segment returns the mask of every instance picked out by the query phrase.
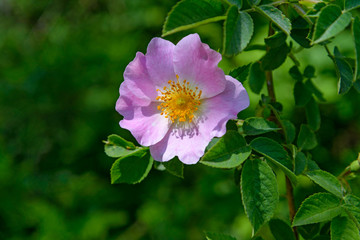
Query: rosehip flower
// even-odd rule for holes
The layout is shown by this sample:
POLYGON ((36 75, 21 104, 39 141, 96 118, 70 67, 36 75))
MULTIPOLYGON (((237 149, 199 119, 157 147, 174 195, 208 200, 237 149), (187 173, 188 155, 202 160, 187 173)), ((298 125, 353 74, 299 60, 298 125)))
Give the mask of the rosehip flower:
POLYGON ((160 38, 153 38, 149 44, 145 55, 140 52, 137 53, 135 59, 129 63, 124 72, 124 80, 120 87, 120 96, 116 104, 116 110, 125 118, 119 122, 121 127, 129 130, 140 144, 144 146, 149 146, 150 152, 154 160, 162 162, 168 161, 176 156, 185 164, 196 164, 203 155, 206 147, 213 137, 222 137, 226 131, 226 124, 229 119, 236 119, 239 112, 249 106, 249 97, 242 84, 235 79, 227 75, 217 66, 221 59, 221 54, 209 48, 207 44, 202 43, 198 34, 191 34, 179 41, 177 45, 160 38))

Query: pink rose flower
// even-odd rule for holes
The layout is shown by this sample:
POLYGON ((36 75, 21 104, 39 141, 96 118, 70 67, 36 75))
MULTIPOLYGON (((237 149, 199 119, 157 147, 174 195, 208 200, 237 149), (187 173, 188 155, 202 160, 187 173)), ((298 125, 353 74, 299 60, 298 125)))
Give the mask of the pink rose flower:
POLYGON ((196 164, 203 155, 206 147, 213 137, 222 137, 226 131, 226 124, 228 120, 237 118, 237 113, 249 106, 249 98, 247 92, 239 81, 227 75, 217 66, 222 58, 219 53, 209 48, 207 44, 202 43, 198 34, 192 34, 185 37, 176 45, 166 40, 159 38, 153 38, 148 46, 146 54, 138 52, 134 60, 127 65, 124 74, 124 80, 120 87, 120 96, 116 104, 116 110, 125 118, 119 122, 121 127, 129 130, 140 144, 144 146, 149 146, 150 152, 154 160, 162 162, 168 161, 176 156, 185 164, 196 164))

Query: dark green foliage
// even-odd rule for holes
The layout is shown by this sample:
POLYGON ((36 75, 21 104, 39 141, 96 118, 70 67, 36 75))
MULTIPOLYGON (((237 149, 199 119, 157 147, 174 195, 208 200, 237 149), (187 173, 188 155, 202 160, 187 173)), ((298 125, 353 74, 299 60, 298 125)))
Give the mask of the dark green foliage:
POLYGON ((278 9, 272 6, 268 5, 263 5, 261 6, 256 8, 257 11, 265 16, 271 21, 284 32, 289 35, 291 30, 291 23, 289 19, 278 9))
POLYGON ((220 233, 205 232, 206 238, 208 240, 237 240, 234 237, 220 233))
POLYGON ((258 137, 251 142, 250 145, 256 152, 258 152, 263 155, 282 170, 290 179, 295 185, 297 181, 295 174, 293 173, 293 169, 292 162, 289 156, 284 148, 279 144, 273 140, 268 138, 262 137, 258 137))
POLYGON ((297 176, 298 175, 303 173, 305 169, 307 164, 307 160, 306 155, 302 152, 297 152, 295 158, 295 163, 294 172, 297 176))
POLYGON ((182 162, 181 163, 177 157, 175 157, 175 158, 167 162, 162 163, 167 171, 175 176, 182 178, 183 178, 183 176, 184 166, 182 162))
POLYGON ((275 210, 275 208, 278 202, 278 192, 276 179, 274 174, 271 168, 267 164, 267 163, 258 159, 251 160, 247 160, 243 168, 241 178, 241 186, 242 198, 245 210, 248 217, 253 226, 255 234, 263 224, 270 220, 275 210))
POLYGON ((237 6, 231 6, 228 11, 226 19, 224 25, 224 37, 223 44, 224 42, 223 50, 223 54, 229 56, 235 55, 239 53, 247 46, 250 41, 253 34, 253 21, 251 17, 248 13, 244 12, 239 12, 237 6))
POLYGON ((295 104, 298 106, 305 106, 312 98, 312 94, 306 86, 302 82, 298 81, 297 83, 296 81, 294 88, 294 92, 295 104))
POLYGON ((281 66, 284 62, 285 61, 290 50, 286 43, 283 44, 277 47, 273 47, 269 49, 269 50, 262 59, 261 62, 261 68, 266 71, 267 70, 268 71, 273 70, 281 66))
POLYGON ((279 219, 272 219, 271 221, 270 219, 269 225, 272 235, 274 236, 276 240, 295 240, 295 237, 293 232, 289 225, 285 222, 279 219))
POLYGON ((264 239, 283 238, 292 239, 287 223, 272 220, 254 236, 242 204, 239 190, 233 183, 233 172, 237 185, 243 177, 247 212, 257 213, 252 221, 256 229, 268 221, 274 211, 274 218, 285 217, 288 213, 283 172, 294 182, 294 201, 299 210, 294 224, 308 224, 297 227, 304 239, 318 240, 341 239, 358 239, 355 226, 360 224, 359 187, 358 171, 351 173, 339 183, 333 175, 342 172, 347 165, 355 160, 359 151, 359 94, 351 86, 360 92, 359 63, 359 21, 358 14, 359 0, 327 0, 307 7, 301 2, 288 1, 286 4, 267 0, 187 0, 179 1, 151 0, 112 1, 108 0, 54 1, 0 1, 0 192, 0 239, 158 239, 191 240, 204 239, 203 229, 223 233, 207 233, 209 239, 264 239), (213 139, 207 150, 224 145, 219 154, 208 163, 233 170, 213 169, 200 164, 185 167, 177 158, 165 163, 156 162, 155 167, 163 171, 152 170, 146 180, 142 181, 153 165, 147 149, 140 148, 129 131, 120 128, 118 123, 121 118, 114 108, 125 68, 138 51, 146 54, 146 46, 152 38, 161 35, 161 27, 168 14, 163 34, 175 44, 186 34, 198 32, 203 42, 217 51, 223 50, 237 57, 223 58, 219 65, 223 70, 235 69, 229 74, 242 82, 250 96, 250 107, 239 113, 239 119, 228 122, 226 140, 213 139), (301 82, 301 87, 310 93, 301 107, 295 108, 292 88, 296 82, 301 82), (265 71, 272 70, 276 100, 267 95, 265 71), (109 170, 115 159, 113 181, 139 184, 110 185, 109 170), (337 44, 343 55, 338 51, 326 58, 325 46, 330 50, 337 44), (334 87, 339 78, 339 91, 348 93, 337 97, 334 87), (295 175, 309 175, 318 186, 309 183, 309 179, 295 175), (101 142, 112 132, 118 134, 109 136, 103 147, 101 142), (319 190, 328 192, 307 197, 319 190), (277 202, 277 186, 282 197, 277 202), (268 37, 269 21, 273 28, 268 37), (313 47, 309 38, 320 45, 313 47), (352 28, 346 27, 353 18, 352 28))
POLYGON ((347 217, 337 217, 332 220, 331 225, 331 239, 334 240, 360 240, 359 230, 351 219, 347 217))
POLYGON ((339 51, 337 47, 335 47, 334 51, 336 68, 339 74, 338 92, 339 94, 343 94, 349 91, 353 83, 353 72, 351 67, 347 61, 344 58, 339 51))
POLYGON ((151 169, 153 160, 150 156, 148 149, 144 149, 142 148, 130 154, 120 158, 115 161, 111 168, 111 184, 120 183, 128 183, 133 184, 141 182, 147 175, 151 169))
POLYGON ((298 81, 302 81, 303 79, 303 77, 300 71, 297 66, 292 66, 294 67, 290 68, 289 73, 293 79, 294 79, 298 81))
POLYGON ((315 135, 313 131, 308 125, 302 124, 300 130, 297 141, 297 146, 298 144, 299 149, 303 149, 308 150, 315 148, 317 145, 317 140, 315 135))
POLYGON ((261 71, 260 63, 258 62, 256 62, 251 65, 249 75, 249 83, 251 90, 255 93, 259 94, 266 80, 265 73, 262 69, 261 71))
POLYGON ((239 68, 234 69, 229 72, 229 75, 235 78, 241 82, 242 83, 246 81, 248 77, 249 74, 250 64, 247 65, 238 67, 239 68))
POLYGON ((315 131, 316 131, 320 128, 321 120, 319 108, 318 104, 313 97, 312 97, 305 106, 306 116, 307 122, 310 127, 315 131))
POLYGON ((243 130, 245 134, 250 135, 258 135, 269 132, 274 131, 280 130, 280 128, 278 128, 274 122, 272 122, 268 121, 263 118, 259 118, 254 117, 246 119, 243 125, 243 130))

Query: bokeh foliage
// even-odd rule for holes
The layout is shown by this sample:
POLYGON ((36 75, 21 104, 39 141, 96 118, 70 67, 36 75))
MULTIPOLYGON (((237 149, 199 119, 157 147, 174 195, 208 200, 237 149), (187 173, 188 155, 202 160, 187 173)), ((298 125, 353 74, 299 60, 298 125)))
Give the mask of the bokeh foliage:
MULTIPOLYGON (((121 118, 114 109, 123 72, 128 62, 134 58, 136 51, 145 52, 148 43, 152 37, 161 36, 161 28, 167 13, 177 1, 159 0, 67 0, 2 0, 0 4, 0 87, 0 239, 204 239, 203 230, 228 233, 234 236, 248 238, 251 234, 251 226, 244 213, 239 188, 233 182, 233 172, 213 169, 200 165, 185 167, 183 180, 164 172, 152 170, 147 179, 137 185, 110 185, 109 170, 113 160, 105 156, 102 141, 111 133, 115 133, 135 142, 130 133, 120 128, 117 123, 121 118)), ((338 96, 336 91, 336 76, 332 61, 326 55, 322 47, 300 52, 302 72, 309 63, 317 67, 314 82, 323 93, 327 101, 320 104, 322 124, 318 132, 318 146, 312 150, 312 155, 321 168, 337 175, 355 158, 360 150, 360 96, 353 88, 344 96, 338 96)), ((287 62, 273 73, 278 101, 284 103, 284 115, 296 123, 304 122, 305 110, 296 106, 291 92, 296 82, 288 73, 293 63, 287 62)), ((220 49, 222 45, 222 22, 201 26, 196 30, 213 49, 220 49)), ((226 73, 235 66, 244 65, 258 59, 264 53, 260 50, 242 53, 234 58, 226 58, 220 63, 226 73)), ((329 47, 338 46, 344 55, 353 57, 353 48, 349 26, 329 47)), ((304 198, 322 189, 304 178, 300 181, 298 191, 294 194, 297 207, 304 198)), ((267 24, 261 17, 253 14, 255 27, 264 31, 254 32, 253 43, 262 43, 267 24)), ((253 115, 260 96, 251 94, 251 107, 240 114, 243 119, 253 115)), ((284 184, 280 185, 280 197, 279 214, 286 213, 286 207, 284 184)), ((191 31, 186 31, 166 37, 174 43, 191 31)), ((350 182, 355 195, 360 195, 359 180, 350 182)), ((279 171, 278 178, 281 183, 284 178, 279 171)), ((244 85, 248 90, 251 86, 248 80, 244 85)))

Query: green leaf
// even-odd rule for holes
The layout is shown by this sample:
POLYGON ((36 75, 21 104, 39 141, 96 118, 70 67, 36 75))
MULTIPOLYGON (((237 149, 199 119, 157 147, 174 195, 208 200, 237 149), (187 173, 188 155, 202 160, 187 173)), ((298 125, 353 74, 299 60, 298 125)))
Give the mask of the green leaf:
POLYGON ((278 219, 271 219, 269 223, 269 226, 272 234, 276 240, 295 240, 295 237, 293 232, 291 228, 287 223, 282 220, 278 219))
POLYGON ((350 10, 355 8, 360 7, 360 1, 358 0, 345 0, 345 10, 349 11, 350 10))
POLYGON ((316 147, 317 145, 317 140, 315 135, 313 131, 309 126, 302 124, 300 128, 300 130, 297 141, 297 144, 300 150, 302 149, 306 150, 310 150, 316 147))
POLYGON ((261 66, 263 70, 268 71, 273 70, 281 66, 285 61, 290 50, 286 43, 276 48, 270 48, 269 50, 262 59, 261 62, 261 66))
POLYGON ((275 34, 264 39, 266 45, 272 48, 275 48, 280 46, 284 44, 286 40, 287 36, 287 35, 282 32, 277 32, 279 33, 275 33, 275 34))
POLYGON ((225 21, 224 26, 223 54, 229 56, 235 55, 241 52, 247 46, 250 41, 253 34, 253 21, 249 14, 245 12, 239 12, 237 6, 231 6, 227 13, 227 17, 225 21))
MULTIPOLYGON (((356 59, 355 66, 355 71, 353 81, 356 82, 360 82, 360 21, 359 17, 356 17, 353 22, 352 29, 353 36, 355 45, 355 50, 356 56, 355 61, 356 59)), ((360 1, 358 1, 358 2, 360 6, 360 1)), ((359 90, 360 92, 360 87, 359 90)))
POLYGON ((342 210, 340 203, 340 199, 333 195, 329 193, 317 193, 313 195, 304 200, 304 201, 301 205, 294 218, 293 222, 293 226, 298 226, 303 225, 320 222, 329 221, 333 218, 340 214, 342 210))
POLYGON ((282 170, 289 178, 295 185, 297 181, 296 175, 292 172, 293 167, 291 159, 290 158, 285 149, 278 143, 271 139, 263 137, 258 137, 251 142, 250 145, 256 152, 258 152, 263 155, 282 170))
POLYGON ((313 237, 319 233, 320 228, 320 224, 318 223, 314 224, 311 224, 300 226, 297 227, 298 232, 300 233, 303 238, 307 240, 309 239, 313 240, 313 237))
POLYGON ((350 212, 355 218, 357 221, 359 225, 360 223, 360 198, 354 195, 350 194, 347 194, 344 199, 345 201, 344 208, 350 212))
POLYGON ((274 131, 280 130, 274 122, 272 122, 268 121, 263 118, 257 117, 250 117, 252 118, 247 118, 244 122, 242 127, 245 134, 250 135, 257 135, 269 132, 274 131))
POLYGON ((331 174, 325 171, 321 170, 316 170, 308 172, 307 171, 306 175, 317 184, 326 190, 342 199, 343 196, 343 192, 341 184, 337 178, 331 174))
POLYGON ((261 0, 248 0, 248 3, 251 5, 256 5, 260 4, 261 0))
POLYGON ((176 157, 171 160, 167 162, 163 162, 163 164, 165 168, 167 171, 175 176, 180 177, 178 178, 183 178, 183 172, 184 166, 182 162, 176 157))
POLYGON ((218 21, 225 20, 224 11, 221 1, 215 0, 182 0, 177 3, 168 14, 163 27, 162 35, 163 37, 174 33, 196 27, 205 24, 218 21))
POLYGON ((141 182, 148 174, 150 171, 153 163, 153 159, 150 156, 149 152, 147 148, 141 148, 137 150, 130 154, 120 158, 115 161, 111 168, 111 184, 120 183, 126 183, 133 184, 141 182))
POLYGON ((294 65, 291 69, 290 67, 289 73, 292 78, 297 81, 302 81, 303 79, 303 77, 301 73, 296 65, 294 65))
POLYGON ((305 82, 305 85, 309 91, 310 91, 315 95, 318 100, 324 102, 326 101, 323 96, 323 95, 316 87, 310 79, 305 82))
POLYGON ((259 94, 261 90, 262 89, 266 79, 265 73, 262 69, 261 71, 260 63, 258 62, 256 62, 251 65, 249 75, 249 84, 250 88, 254 93, 259 94))
POLYGON ((313 66, 309 65, 307 66, 306 67, 304 71, 304 76, 309 79, 314 78, 315 76, 315 68, 313 66))
POLYGON ((206 238, 208 240, 235 240, 237 239, 231 236, 220 233, 205 232, 206 238))
POLYGON ((295 158, 295 165, 294 170, 295 168, 295 174, 298 175, 302 174, 304 171, 306 167, 307 161, 307 159, 304 153, 302 152, 297 152, 295 158))
POLYGON ((296 131, 295 127, 290 121, 286 120, 282 120, 283 126, 284 126, 284 130, 286 135, 286 142, 288 143, 292 143, 294 141, 296 133, 296 131))
POLYGON ((278 192, 276 179, 274 174, 271 168, 265 162, 258 159, 253 159, 245 162, 242 172, 241 177, 241 185, 242 199, 246 213, 254 229, 255 234, 261 226, 268 221, 269 221, 273 214, 277 205, 279 196, 278 197, 278 192))
POLYGON ((336 66, 340 76, 338 84, 338 92, 339 94, 343 94, 349 91, 352 85, 353 77, 353 72, 351 67, 347 61, 343 58, 337 47, 334 48, 335 62, 336 66))
POLYGON ((312 44, 316 44, 327 40, 330 38, 335 36, 345 29, 351 20, 351 13, 348 12, 342 13, 341 8, 335 5, 328 5, 321 10, 319 17, 315 25, 315 29, 312 41, 312 44))
POLYGON ((242 8, 242 2, 243 4, 242 0, 227 0, 229 3, 236 6, 240 9, 242 8))
POLYGON ((295 106, 304 106, 311 100, 312 96, 312 94, 308 89, 301 81, 298 81, 295 83, 294 90, 295 106))
POLYGON ((255 8, 258 12, 266 17, 270 20, 278 27, 289 36, 291 29, 291 23, 289 19, 278 9, 272 6, 268 5, 263 5, 255 8))
POLYGON ((105 144, 104 149, 106 154, 110 157, 118 158, 119 157, 129 154, 135 150, 135 145, 131 142, 128 141, 117 135, 113 134, 109 136, 108 137, 107 141, 104 141, 105 144))
POLYGON ((317 131, 320 127, 321 123, 321 119, 320 115, 319 106, 318 104, 312 96, 310 100, 306 105, 305 108, 307 121, 309 126, 315 131, 317 131))
POLYGON ((238 166, 244 162, 248 158, 251 153, 251 149, 246 143, 245 139, 236 131, 230 130, 212 147, 205 154, 202 158, 200 162, 205 165, 218 168, 233 168, 238 166))
POLYGON ((331 225, 331 240, 360 240, 359 230, 353 221, 347 217, 337 217, 332 220, 331 225))
POLYGON ((251 65, 249 64, 247 65, 241 66, 237 68, 230 71, 229 74, 231 76, 236 79, 242 83, 246 81, 248 77, 249 73, 249 70, 251 65))

